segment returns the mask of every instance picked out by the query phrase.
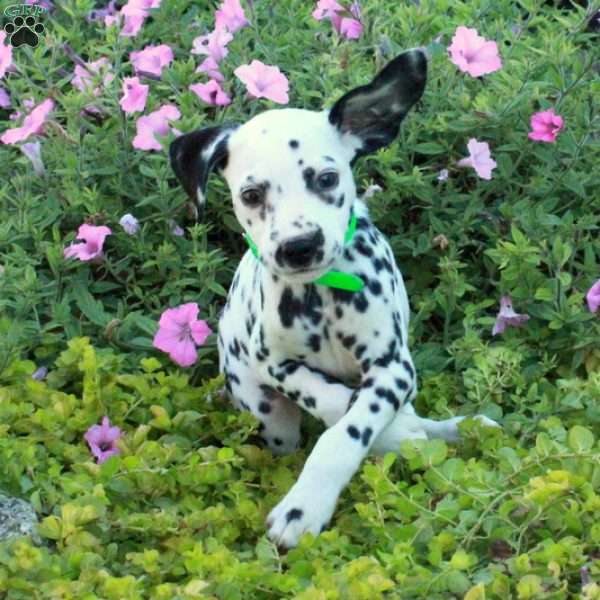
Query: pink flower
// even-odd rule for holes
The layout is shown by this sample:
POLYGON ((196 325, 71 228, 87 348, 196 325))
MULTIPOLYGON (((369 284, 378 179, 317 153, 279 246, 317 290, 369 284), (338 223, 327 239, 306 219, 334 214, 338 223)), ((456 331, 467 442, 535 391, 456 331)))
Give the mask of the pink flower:
POLYGON ((202 345, 212 331, 205 321, 197 319, 199 310, 197 303, 187 303, 171 309, 167 309, 162 313, 159 323, 159 329, 155 335, 153 342, 154 347, 168 353, 171 359, 182 367, 188 367, 195 363, 197 359, 196 345, 202 345))
POLYGON ((449 173, 448 169, 443 169, 439 171, 437 178, 438 181, 442 182, 447 180, 449 175, 449 173))
POLYGON ((11 102, 10 97, 6 89, 0 86, 0 107, 4 108, 8 108, 11 106, 11 102))
MULTIPOLYGON (((114 75, 108 71, 109 66, 108 58, 103 57, 95 61, 87 64, 87 69, 76 64, 74 71, 74 76, 71 81, 72 85, 82 92, 87 92, 93 83, 93 75, 99 73, 104 70, 105 72, 102 82, 103 86, 108 86, 110 82, 114 79, 114 75)), ((99 96, 102 90, 100 85, 92 90, 94 96, 99 96)))
POLYGON ((360 21, 360 7, 358 2, 353 2, 348 11, 335 0, 319 0, 317 7, 311 15, 317 20, 330 19, 335 30, 343 36, 349 39, 358 39, 362 33, 363 27, 360 21))
POLYGON ((148 17, 150 8, 158 8, 162 0, 129 0, 121 9, 120 14, 125 17, 124 25, 119 36, 128 37, 135 37, 139 32, 145 20, 148 17))
POLYGON ((469 73, 472 77, 478 77, 499 70, 502 66, 496 42, 488 41, 477 33, 475 29, 459 26, 456 31, 452 39, 452 43, 447 50, 450 52, 450 59, 461 71, 469 73))
POLYGON ((533 114, 530 122, 532 131, 528 133, 528 138, 532 140, 545 142, 554 143, 558 134, 563 129, 563 118, 555 114, 552 108, 551 109, 533 114))
POLYGON ((0 140, 5 144, 12 144, 27 139, 30 135, 34 135, 42 133, 44 123, 48 115, 54 109, 54 103, 52 99, 46 99, 33 109, 25 118, 21 127, 10 129, 6 131, 0 136, 0 140))
POLYGON ((163 105, 160 109, 138 119, 136 123, 136 129, 137 133, 132 143, 135 148, 143 150, 162 150, 162 146, 154 135, 159 135, 163 136, 168 134, 170 130, 168 121, 177 120, 181 117, 180 113, 176 106, 172 105, 163 105))
POLYGON ((471 138, 467 144, 470 155, 466 158, 459 160, 457 164, 460 167, 470 167, 474 168, 480 178, 488 180, 492 178, 491 172, 498 164, 491 158, 489 146, 486 142, 478 142, 475 138, 471 138))
POLYGON ((224 91, 216 80, 211 80, 207 83, 198 83, 189 86, 189 89, 195 93, 200 99, 209 104, 223 106, 227 105, 231 103, 231 99, 224 91))
POLYGON ((4 76, 7 70, 12 64, 12 47, 10 44, 4 45, 4 43, 7 34, 3 31, 0 31, 0 78, 4 76))
POLYGON ((108 227, 104 226, 96 226, 83 224, 79 227, 76 239, 84 240, 84 243, 75 244, 73 243, 68 247, 64 249, 64 258, 75 257, 82 261, 88 261, 93 259, 102 257, 103 245, 106 237, 112 233, 108 227))
POLYGON ((225 28, 229 30, 232 34, 249 24, 239 0, 223 0, 219 8, 215 14, 215 24, 217 29, 225 28))
POLYGON ((34 171, 38 176, 42 176, 45 174, 45 170, 41 155, 41 145, 39 141, 34 142, 26 143, 19 146, 24 155, 31 161, 34 171))
POLYGON ((248 91, 253 97, 258 98, 264 97, 280 104, 287 104, 289 100, 288 94, 289 84, 288 80, 281 72, 278 67, 266 65, 257 60, 253 60, 249 65, 241 65, 233 73, 245 84, 248 91))
POLYGON ((593 313, 597 311, 600 306, 600 280, 598 280, 592 286, 586 294, 586 298, 589 310, 593 313))
POLYGON ((500 310, 498 314, 492 331, 492 335, 496 335, 503 332, 507 326, 519 327, 520 326, 530 319, 529 315, 515 313, 512 306, 511 296, 505 295, 501 297, 500 304, 500 310))
POLYGON ((127 234, 132 235, 137 234, 140 228, 139 222, 132 214, 126 213, 128 214, 123 215, 119 221, 119 223, 123 228, 127 234))
POLYGON ((330 19, 337 15, 337 13, 344 11, 344 7, 334 0, 319 0, 316 8, 312 13, 313 18, 317 20, 330 19))
POLYGON ((123 95, 119 102, 122 109, 125 113, 143 112, 146 102, 149 89, 149 85, 141 84, 138 77, 128 77, 124 79, 122 87, 123 95))
POLYGON ((357 19, 342 17, 339 23, 339 28, 336 24, 336 20, 332 18, 332 23, 336 29, 340 34, 348 39, 357 39, 361 36, 363 28, 362 24, 357 19))
POLYGON ((93 454, 98 460, 98 464, 101 464, 111 456, 118 454, 121 450, 117 447, 116 443, 122 435, 121 429, 116 426, 111 427, 109 418, 104 415, 101 425, 94 425, 90 427, 84 435, 84 438, 88 444, 93 454))
POLYGON ((206 73, 210 78, 220 82, 224 81, 224 77, 218 69, 218 64, 212 57, 208 56, 197 68, 195 72, 198 73, 206 73))
POLYGON ((171 63, 174 57, 172 49, 167 44, 163 44, 156 46, 148 45, 143 50, 130 53, 130 59, 136 73, 141 72, 148 73, 152 75, 160 76, 163 68, 171 63))
POLYGON ((193 41, 193 48, 190 53, 194 54, 205 55, 210 57, 217 63, 221 61, 228 53, 227 44, 233 39, 233 35, 225 29, 217 28, 209 34, 197 37, 193 41))

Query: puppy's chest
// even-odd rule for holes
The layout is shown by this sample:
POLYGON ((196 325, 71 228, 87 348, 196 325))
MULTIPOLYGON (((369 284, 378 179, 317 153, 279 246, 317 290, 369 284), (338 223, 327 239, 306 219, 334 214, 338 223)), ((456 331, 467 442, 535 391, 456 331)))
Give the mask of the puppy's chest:
POLYGON ((331 292, 314 285, 303 286, 300 291, 287 287, 283 289, 279 295, 266 295, 263 314, 264 320, 264 342, 274 349, 277 355, 284 355, 286 359, 296 359, 314 368, 343 379, 352 379, 360 373, 360 365, 351 349, 357 338, 350 333, 351 328, 350 317, 335 300, 331 292))

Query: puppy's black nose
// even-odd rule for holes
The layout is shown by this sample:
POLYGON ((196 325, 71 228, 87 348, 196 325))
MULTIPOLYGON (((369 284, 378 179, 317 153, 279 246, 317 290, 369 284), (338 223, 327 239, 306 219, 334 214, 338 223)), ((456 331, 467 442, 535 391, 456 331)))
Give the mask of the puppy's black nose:
POLYGON ((276 253, 276 260, 281 265, 287 265, 293 268, 299 268, 308 267, 311 263, 324 243, 324 237, 320 228, 314 232, 290 238, 281 243, 276 253))

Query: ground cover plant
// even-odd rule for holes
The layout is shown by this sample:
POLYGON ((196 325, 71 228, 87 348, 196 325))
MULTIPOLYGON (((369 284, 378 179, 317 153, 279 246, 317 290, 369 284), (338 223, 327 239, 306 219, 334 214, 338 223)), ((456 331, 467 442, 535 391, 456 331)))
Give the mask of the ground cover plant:
POLYGON ((42 2, 31 26, 5 14, 0 43, 0 464, 0 491, 31 501, 40 522, 36 536, 0 541, 0 597, 109 599, 416 598, 600 598, 600 267, 598 164, 600 160, 600 5, 523 1, 334 2, 194 2, 190 0, 151 0, 123 3, 69 0, 60 3, 42 2), (499 432, 464 423, 462 445, 438 441, 404 443, 399 457, 369 458, 341 497, 331 529, 282 555, 265 537, 265 517, 296 478, 323 426, 306 418, 304 448, 295 455, 276 459, 257 442, 258 422, 248 413, 236 413, 221 395, 214 330, 236 264, 246 247, 221 180, 211 178, 205 214, 199 220, 168 166, 167 145, 180 133, 213 123, 242 121, 265 109, 287 105, 316 109, 331 105, 345 90, 365 82, 400 50, 425 45, 431 58, 425 95, 392 146, 357 162, 354 175, 360 190, 369 190, 372 219, 390 240, 406 282, 412 308, 411 349, 419 375, 418 412, 436 417, 483 413, 503 424, 499 432), (184 310, 195 330, 185 347, 174 347, 158 335, 172 309, 184 310))

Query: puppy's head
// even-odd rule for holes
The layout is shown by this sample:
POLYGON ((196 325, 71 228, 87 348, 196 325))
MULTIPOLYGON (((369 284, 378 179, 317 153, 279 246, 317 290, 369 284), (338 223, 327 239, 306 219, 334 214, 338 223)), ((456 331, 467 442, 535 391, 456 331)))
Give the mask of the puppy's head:
POLYGON ((426 79, 426 58, 422 50, 410 50, 396 57, 369 84, 350 91, 337 101, 331 110, 318 112, 299 109, 267 110, 240 126, 224 125, 202 129, 176 138, 170 148, 171 164, 183 187, 203 207, 208 176, 215 168, 222 172, 229 186, 237 219, 256 245, 262 260, 269 270, 285 279, 301 282, 312 281, 327 271, 343 251, 344 239, 356 193, 351 168, 354 159, 391 143, 398 133, 401 121, 423 92, 426 79))

